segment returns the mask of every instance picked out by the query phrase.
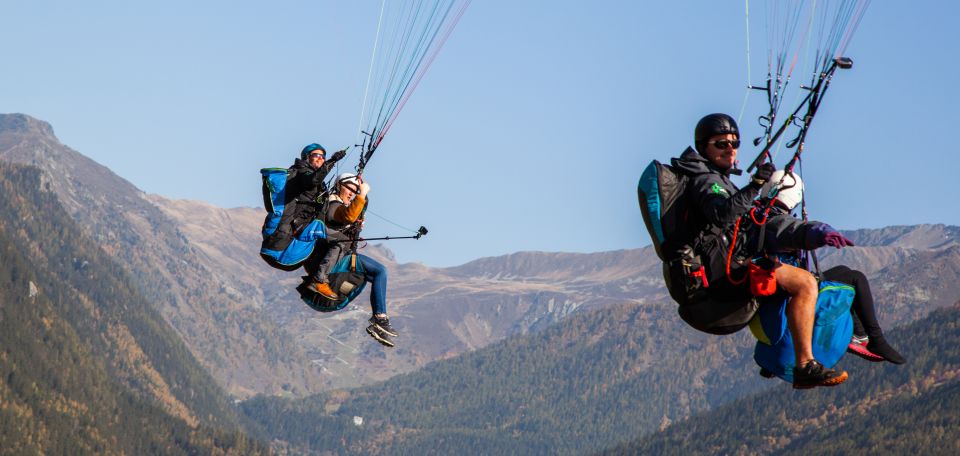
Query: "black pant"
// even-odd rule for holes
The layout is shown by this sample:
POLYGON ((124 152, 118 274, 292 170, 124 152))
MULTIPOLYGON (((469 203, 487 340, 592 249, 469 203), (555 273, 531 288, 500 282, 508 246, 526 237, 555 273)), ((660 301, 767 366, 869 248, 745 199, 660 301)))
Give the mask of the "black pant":
POLYGON ((822 279, 852 285, 856 291, 852 306, 854 325, 854 334, 860 337, 865 335, 871 338, 880 338, 884 336, 877 320, 874 303, 868 280, 862 272, 840 265, 822 272, 822 279))

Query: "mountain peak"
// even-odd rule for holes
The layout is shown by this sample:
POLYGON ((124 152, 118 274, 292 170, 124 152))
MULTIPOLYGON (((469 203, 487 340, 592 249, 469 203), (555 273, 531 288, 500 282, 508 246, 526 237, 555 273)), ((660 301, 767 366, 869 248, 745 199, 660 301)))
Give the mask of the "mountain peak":
POLYGON ((25 114, 16 113, 10 114, 0 114, 0 135, 13 134, 27 134, 32 133, 56 139, 52 126, 47 122, 37 119, 25 114))

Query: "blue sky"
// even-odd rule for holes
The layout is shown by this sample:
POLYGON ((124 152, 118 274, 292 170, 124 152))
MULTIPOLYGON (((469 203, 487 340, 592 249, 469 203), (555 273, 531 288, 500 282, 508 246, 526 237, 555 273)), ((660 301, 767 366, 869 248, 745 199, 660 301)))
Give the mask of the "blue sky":
MULTIPOLYGON (((432 233, 420 241, 396 241, 390 245, 401 260, 440 266, 523 250, 594 252, 649 245, 636 202, 636 180, 651 159, 666 160, 690 144, 694 123, 707 112, 739 113, 747 85, 744 2, 530 1, 476 0, 377 152, 366 174, 373 188, 371 211, 407 227, 426 225, 432 233)), ((288 165, 304 144, 317 141, 332 149, 354 144, 379 6, 377 1, 190 2, 173 0, 150 5, 115 1, 42 1, 2 3, 0 18, 0 112, 22 112, 50 122, 63 143, 104 164, 148 193, 212 202, 225 207, 260 205, 258 168, 288 165)), ((856 61, 853 70, 838 73, 809 135, 804 166, 811 217, 847 229, 921 223, 960 224, 951 137, 960 122, 956 81, 959 37, 952 18, 960 17, 955 2, 873 2, 847 52, 856 61)), ((765 65, 762 2, 751 1, 753 83, 762 83, 761 67, 765 65)), ((751 95, 741 124, 745 139, 761 134, 755 118, 766 109, 760 93, 751 95)), ((376 217, 370 217, 367 235, 404 233, 376 217)), ((742 148, 741 159, 749 162, 757 150, 742 148)))

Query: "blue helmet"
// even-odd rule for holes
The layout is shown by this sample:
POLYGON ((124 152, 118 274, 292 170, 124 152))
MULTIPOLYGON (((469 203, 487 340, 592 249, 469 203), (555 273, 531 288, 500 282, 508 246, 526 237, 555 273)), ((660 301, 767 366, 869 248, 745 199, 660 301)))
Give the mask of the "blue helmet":
POLYGON ((301 155, 301 160, 306 160, 311 152, 318 150, 322 151, 325 156, 326 152, 324 147, 319 144, 315 143, 311 143, 303 148, 301 155))

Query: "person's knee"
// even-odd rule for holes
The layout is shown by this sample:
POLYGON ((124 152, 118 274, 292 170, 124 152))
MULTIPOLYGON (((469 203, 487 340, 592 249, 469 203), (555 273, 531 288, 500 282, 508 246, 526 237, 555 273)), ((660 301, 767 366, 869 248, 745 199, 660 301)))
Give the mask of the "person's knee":
POLYGON ((855 283, 866 283, 867 279, 864 273, 858 270, 851 270, 850 273, 851 278, 852 276, 852 281, 855 283))
POLYGON ((818 284, 816 278, 812 274, 807 271, 803 270, 804 273, 801 277, 801 292, 811 293, 815 295, 818 293, 818 284))
POLYGON ((816 279, 809 271, 791 266, 785 265, 777 269, 777 277, 778 283, 785 291, 794 296, 801 294, 817 293, 817 283, 816 279))
POLYGON ((824 280, 829 280, 841 282, 847 282, 852 281, 851 277, 852 270, 848 267, 844 265, 839 265, 822 272, 824 280))

